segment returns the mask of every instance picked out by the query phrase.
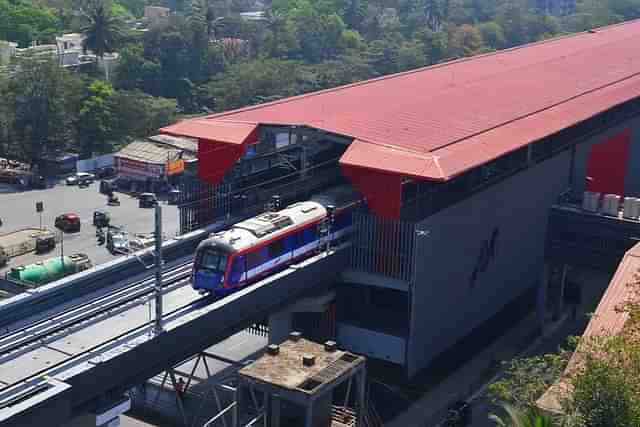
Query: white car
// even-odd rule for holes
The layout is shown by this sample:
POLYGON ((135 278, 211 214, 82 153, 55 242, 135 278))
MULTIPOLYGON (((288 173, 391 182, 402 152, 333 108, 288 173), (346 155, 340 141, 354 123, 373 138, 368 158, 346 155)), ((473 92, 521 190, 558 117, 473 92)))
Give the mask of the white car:
POLYGON ((69 185, 76 185, 80 180, 85 179, 92 181, 95 179, 95 175, 90 173, 83 172, 79 172, 74 175, 67 178, 66 179, 66 184, 69 185))

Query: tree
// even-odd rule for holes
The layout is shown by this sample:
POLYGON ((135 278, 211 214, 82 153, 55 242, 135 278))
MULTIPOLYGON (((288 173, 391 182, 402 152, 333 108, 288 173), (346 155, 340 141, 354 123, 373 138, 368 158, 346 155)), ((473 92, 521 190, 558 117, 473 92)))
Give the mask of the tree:
MULTIPOLYGON (((115 51, 124 37, 123 24, 120 18, 113 14, 111 4, 108 0, 88 0, 87 4, 80 10, 85 22, 81 30, 85 37, 83 44, 83 48, 92 50, 100 59, 104 58, 105 53, 111 53, 115 51)), ((109 80, 108 71, 106 79, 109 80)), ((109 70, 106 66, 104 70, 109 70)))
POLYGON ((176 119, 176 111, 177 105, 175 100, 158 97, 154 97, 136 90, 134 91, 116 91, 109 99, 109 103, 114 114, 114 140, 121 141, 133 137, 143 137, 155 132, 160 128, 172 124, 176 119))
POLYGON ((457 27, 453 25, 449 26, 448 55, 451 57, 464 57, 471 56, 478 53, 483 46, 482 36, 477 28, 467 24, 457 27))
POLYGON ((94 81, 88 88, 88 92, 86 97, 83 101, 79 112, 78 129, 79 138, 81 146, 81 154, 82 158, 90 158, 96 153, 103 154, 113 152, 109 143, 114 129, 114 115, 111 107, 110 100, 114 93, 112 86, 108 83, 100 81, 94 81))
POLYGON ((537 411, 529 409, 519 409, 507 404, 502 405, 507 417, 501 417, 492 413, 489 417, 489 419, 495 422, 497 426, 502 427, 549 427, 560 426, 560 423, 555 422, 551 417, 537 413, 537 411))
POLYGON ((24 2, 20 0, 0 0, 0 40, 6 40, 16 42, 22 47, 26 47, 35 41, 42 43, 46 43, 54 41, 56 33, 60 30, 60 24, 53 10, 43 5, 35 5, 30 2, 24 2))
MULTIPOLYGON (((568 362, 571 353, 561 348, 560 354, 549 354, 527 358, 517 358, 507 363, 504 377, 489 386, 489 396, 494 403, 504 403, 519 408, 527 408, 534 407, 537 399, 561 376, 568 362)), ((573 339, 568 345, 573 345, 573 339)))
POLYGON ((10 109, 8 131, 12 138, 8 150, 33 165, 38 164, 44 155, 64 150, 72 147, 75 140, 74 128, 81 88, 81 80, 59 67, 55 61, 43 61, 42 59, 24 58, 19 63, 21 77, 9 80, 5 88, 6 96, 3 101, 10 109))
POLYGON ((480 32, 482 39, 486 46, 490 47, 492 49, 502 49, 506 45, 506 41, 502 27, 497 23, 493 21, 479 24, 477 27, 480 32))

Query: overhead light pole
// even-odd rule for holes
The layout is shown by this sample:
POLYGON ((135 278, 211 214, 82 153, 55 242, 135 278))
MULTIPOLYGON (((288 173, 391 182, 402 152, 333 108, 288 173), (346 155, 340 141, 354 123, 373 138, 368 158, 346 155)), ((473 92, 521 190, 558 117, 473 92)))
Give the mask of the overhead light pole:
POLYGON ((162 270, 163 266, 162 247, 162 214, 160 205, 159 203, 155 205, 155 286, 154 290, 155 304, 155 312, 154 331, 157 335, 163 331, 162 322, 163 311, 162 298, 162 270))

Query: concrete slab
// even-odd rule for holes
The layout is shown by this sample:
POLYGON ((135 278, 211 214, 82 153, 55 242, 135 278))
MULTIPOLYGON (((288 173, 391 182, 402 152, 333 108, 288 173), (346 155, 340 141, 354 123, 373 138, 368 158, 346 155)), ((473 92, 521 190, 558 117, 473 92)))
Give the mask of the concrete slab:
POLYGON ((2 369, 0 369, 0 381, 7 384, 12 384, 35 373, 48 368, 68 358, 68 355, 50 348, 41 347, 17 357, 17 358, 2 364, 2 369))

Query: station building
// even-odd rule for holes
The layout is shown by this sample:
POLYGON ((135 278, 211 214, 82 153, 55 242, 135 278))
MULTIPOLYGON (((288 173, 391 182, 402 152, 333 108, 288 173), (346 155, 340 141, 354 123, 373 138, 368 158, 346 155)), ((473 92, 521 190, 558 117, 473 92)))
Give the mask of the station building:
POLYGON ((640 155, 640 26, 640 20, 630 22, 322 91, 185 121, 163 129, 162 133, 198 139, 199 178, 228 193, 250 197, 261 184, 286 177, 273 191, 296 188, 297 183, 349 183, 362 192, 369 210, 356 214, 351 265, 337 288, 336 341, 346 349, 401 366, 409 377, 428 365, 439 354, 475 330, 516 298, 527 294, 534 303, 543 271, 549 207, 567 190, 579 195, 586 189, 625 196, 640 196, 640 169, 630 166, 640 155))

